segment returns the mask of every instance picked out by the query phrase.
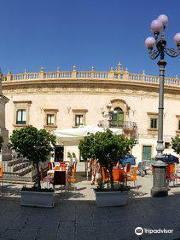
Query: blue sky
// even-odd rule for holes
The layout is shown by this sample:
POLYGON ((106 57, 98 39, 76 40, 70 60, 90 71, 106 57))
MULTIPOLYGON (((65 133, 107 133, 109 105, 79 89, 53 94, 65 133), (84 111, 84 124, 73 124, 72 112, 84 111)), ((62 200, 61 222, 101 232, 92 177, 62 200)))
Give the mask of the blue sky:
MULTIPOLYGON (((157 60, 153 61, 149 59, 147 50, 144 45, 144 41, 147 37, 152 35, 149 28, 150 22, 156 18, 161 13, 167 14, 169 18, 169 25, 166 31, 168 45, 176 47, 173 42, 173 37, 175 33, 180 32, 180 21, 179 17, 180 1, 176 0, 172 1, 164 0, 165 1, 125 0, 57 0, 0 0, 1 11, 0 16, 0 65, 5 75, 9 69, 14 73, 23 72, 25 67, 30 72, 37 72, 42 66, 47 71, 56 71, 57 66, 62 70, 71 70, 73 65, 77 65, 77 70, 89 70, 93 64, 95 70, 108 70, 112 67, 116 67, 119 60, 123 67, 127 67, 130 72, 141 73, 144 68, 147 74, 157 75, 158 71, 157 60), (148 5, 150 1, 151 7, 148 5)), ((174 77, 176 75, 180 76, 180 57, 176 59, 172 59, 166 57, 168 64, 166 70, 166 76, 174 77)))

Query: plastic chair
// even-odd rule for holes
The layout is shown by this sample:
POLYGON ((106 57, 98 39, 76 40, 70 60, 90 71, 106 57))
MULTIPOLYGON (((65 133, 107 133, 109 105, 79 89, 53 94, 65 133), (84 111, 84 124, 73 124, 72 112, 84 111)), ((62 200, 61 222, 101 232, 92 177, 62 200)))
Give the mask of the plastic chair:
POLYGON ((113 169, 113 179, 114 183, 119 183, 120 177, 120 170, 118 169, 113 169))
POLYGON ((127 176, 124 170, 125 169, 118 168, 114 167, 116 168, 113 168, 113 179, 114 183, 119 183, 117 184, 121 183, 126 184, 126 180, 127 176))
POLYGON ((68 168, 64 165, 63 167, 62 165, 62 171, 66 171, 67 169, 68 168))
POLYGON ((48 169, 51 170, 54 168, 54 162, 49 162, 48 165, 48 169))
POLYGON ((131 163, 127 163, 125 173, 128 175, 132 174, 131 173, 131 163))
POLYGON ((166 178, 168 182, 168 186, 172 180, 173 181, 173 185, 175 185, 175 180, 177 183, 177 179, 180 179, 180 177, 175 174, 175 163, 171 163, 173 164, 168 164, 166 168, 166 178))
POLYGON ((126 172, 122 169, 120 169, 119 172, 119 182, 122 183, 127 183, 127 176, 126 172))
POLYGON ((55 166, 54 170, 56 171, 60 170, 60 166, 55 166))
POLYGON ((101 167, 101 171, 102 175, 103 184, 109 183, 110 182, 110 178, 109 173, 105 167, 101 167))
POLYGON ((75 166, 72 170, 72 176, 70 175, 67 176, 67 179, 68 185, 74 183, 74 191, 75 189, 75 180, 76 172, 76 168, 75 166))
POLYGON ((130 178, 128 175, 127 180, 127 181, 131 181, 132 182, 133 180, 134 184, 134 187, 137 180, 137 171, 138 167, 134 167, 134 171, 132 176, 131 174, 130 178))
POLYGON ((0 168, 0 180, 2 187, 3 185, 3 165, 1 165, 0 168))
POLYGON ((151 175, 153 175, 154 171, 154 169, 152 165, 151 167, 151 175))

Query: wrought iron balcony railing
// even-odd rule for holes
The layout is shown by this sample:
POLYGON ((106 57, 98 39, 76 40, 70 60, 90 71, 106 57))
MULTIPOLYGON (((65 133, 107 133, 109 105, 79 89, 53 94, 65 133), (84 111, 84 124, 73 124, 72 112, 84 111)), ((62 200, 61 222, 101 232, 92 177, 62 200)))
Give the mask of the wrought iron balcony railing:
MULTIPOLYGON (((114 121, 112 120, 110 124, 110 127, 113 128, 119 128, 124 130, 125 131, 135 131, 137 128, 137 124, 135 122, 127 121, 114 121)), ((109 122, 106 120, 103 120, 99 121, 99 122, 98 126, 107 128, 108 126, 109 128, 109 122)))

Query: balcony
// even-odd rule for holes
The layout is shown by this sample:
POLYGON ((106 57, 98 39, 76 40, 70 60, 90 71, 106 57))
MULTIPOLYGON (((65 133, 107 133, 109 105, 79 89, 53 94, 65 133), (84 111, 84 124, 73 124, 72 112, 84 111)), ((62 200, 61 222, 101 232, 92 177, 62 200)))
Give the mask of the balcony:
MULTIPOLYGON (((127 121, 111 121, 111 128, 118 128, 123 129, 124 132, 131 132, 136 131, 137 127, 137 124, 135 122, 127 121)), ((106 120, 101 120, 98 125, 99 127, 103 127, 105 128, 109 127, 109 122, 106 120)))
POLYGON ((127 121, 117 121, 119 122, 115 121, 112 121, 111 123, 111 127, 117 128, 121 128, 126 132, 131 131, 129 132, 134 131, 137 129, 137 124, 135 122, 127 121))

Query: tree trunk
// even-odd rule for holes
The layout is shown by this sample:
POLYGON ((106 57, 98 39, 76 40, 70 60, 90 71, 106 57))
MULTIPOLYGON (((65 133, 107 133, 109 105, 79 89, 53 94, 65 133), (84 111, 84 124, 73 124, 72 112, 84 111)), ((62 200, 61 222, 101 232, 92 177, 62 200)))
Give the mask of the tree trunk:
POLYGON ((36 163, 37 175, 37 185, 39 191, 41 189, 40 176, 39 165, 40 164, 36 163))
POLYGON ((113 172, 113 165, 111 164, 109 168, 110 179, 111 189, 112 191, 114 189, 114 185, 113 172))

